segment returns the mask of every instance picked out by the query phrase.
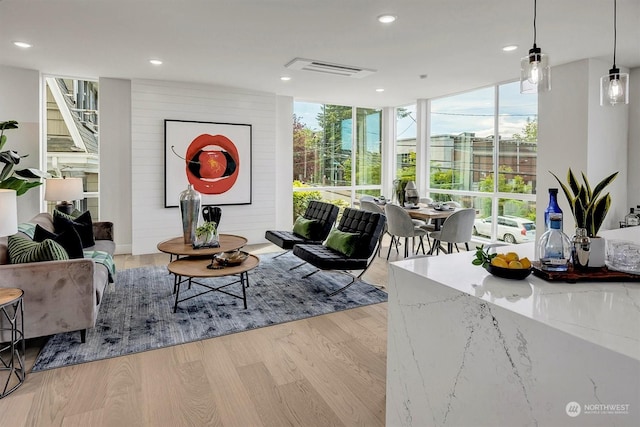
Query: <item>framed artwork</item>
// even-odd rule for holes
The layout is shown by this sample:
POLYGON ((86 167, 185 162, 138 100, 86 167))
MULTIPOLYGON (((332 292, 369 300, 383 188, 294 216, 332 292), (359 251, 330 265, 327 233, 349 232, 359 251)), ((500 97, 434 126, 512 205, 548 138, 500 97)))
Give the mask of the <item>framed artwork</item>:
POLYGON ((202 205, 229 205, 252 204, 252 127, 248 124, 239 124, 193 121, 175 120, 165 119, 164 123, 165 143, 165 208, 178 207, 180 193, 186 189, 189 183, 202 195, 202 205))

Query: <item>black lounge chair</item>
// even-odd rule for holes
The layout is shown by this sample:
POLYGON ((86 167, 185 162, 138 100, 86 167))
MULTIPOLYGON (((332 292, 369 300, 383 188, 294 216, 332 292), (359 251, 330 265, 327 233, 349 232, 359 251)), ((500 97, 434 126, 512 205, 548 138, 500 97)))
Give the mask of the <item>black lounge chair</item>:
POLYGON ((286 251, 278 257, 289 251, 297 244, 311 244, 320 245, 325 240, 332 228, 338 215, 339 209, 337 206, 329 203, 312 200, 309 203, 303 217, 308 220, 314 220, 318 221, 318 227, 313 238, 306 238, 291 231, 284 231, 268 230, 265 234, 266 239, 280 247, 286 251))
POLYGON ((321 270, 334 270, 351 276, 353 280, 343 287, 329 295, 334 295, 344 290, 360 279, 370 266, 374 259, 380 236, 383 232, 386 219, 383 214, 349 208, 345 208, 337 228, 340 232, 358 233, 357 243, 354 254, 348 256, 343 253, 329 247, 325 244, 321 245, 297 244, 293 249, 293 254, 319 269, 302 277, 307 277, 321 270), (363 270, 357 277, 348 270, 363 270))

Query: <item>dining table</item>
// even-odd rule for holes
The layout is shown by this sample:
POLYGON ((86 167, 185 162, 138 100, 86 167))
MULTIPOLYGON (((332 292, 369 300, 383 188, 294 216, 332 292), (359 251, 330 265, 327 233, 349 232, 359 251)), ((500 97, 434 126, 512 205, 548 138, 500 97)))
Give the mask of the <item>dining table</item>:
POLYGON ((454 212, 460 209, 456 208, 447 210, 438 210, 433 207, 423 206, 419 205, 415 207, 405 208, 411 218, 414 219, 424 220, 428 222, 429 220, 433 220, 432 224, 433 223, 435 231, 440 230, 441 226, 445 219, 451 215, 454 212))

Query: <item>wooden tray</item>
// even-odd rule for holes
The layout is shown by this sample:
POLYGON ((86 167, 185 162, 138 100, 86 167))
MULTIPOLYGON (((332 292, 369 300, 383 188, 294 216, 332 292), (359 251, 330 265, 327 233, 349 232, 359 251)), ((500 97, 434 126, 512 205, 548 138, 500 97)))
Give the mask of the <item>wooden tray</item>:
POLYGON ((588 268, 584 271, 573 270, 571 266, 567 272, 553 272, 541 270, 539 261, 533 261, 532 266, 533 274, 547 281, 562 281, 570 283, 575 283, 579 281, 593 281, 604 282, 608 281, 619 282, 640 281, 640 275, 611 270, 606 267, 592 268, 588 268))

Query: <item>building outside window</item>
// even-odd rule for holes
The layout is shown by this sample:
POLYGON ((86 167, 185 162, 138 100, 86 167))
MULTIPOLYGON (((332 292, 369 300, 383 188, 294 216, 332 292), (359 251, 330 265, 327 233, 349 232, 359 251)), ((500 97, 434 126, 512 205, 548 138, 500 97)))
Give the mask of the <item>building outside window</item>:
MULTIPOLYGON (((98 81, 55 77, 44 77, 46 126, 44 130, 46 137, 46 170, 55 177, 66 177, 83 178, 84 199, 75 201, 75 208, 81 211, 89 210, 93 219, 99 219, 99 139, 98 116, 98 81)), ((48 211, 52 211, 57 202, 48 202, 48 211)))

